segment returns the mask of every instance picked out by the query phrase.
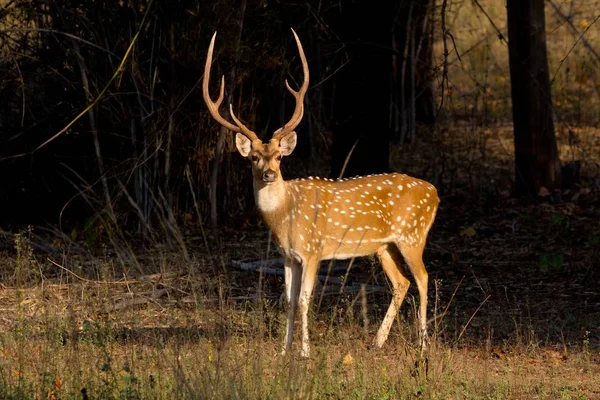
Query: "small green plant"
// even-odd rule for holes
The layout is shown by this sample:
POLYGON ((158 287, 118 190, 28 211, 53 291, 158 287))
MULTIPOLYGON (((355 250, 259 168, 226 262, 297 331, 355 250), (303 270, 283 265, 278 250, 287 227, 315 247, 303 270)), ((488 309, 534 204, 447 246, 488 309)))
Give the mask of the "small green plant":
POLYGON ((16 268, 14 272, 14 280, 16 281, 17 287, 20 287, 32 277, 32 275, 39 271, 39 267, 35 258, 34 255, 32 243, 33 230, 32 226, 29 226, 26 231, 22 231, 14 235, 14 246, 17 254, 16 259, 16 268))
POLYGON ((554 215, 551 220, 551 225, 554 227, 560 226, 564 226, 566 224, 567 218, 565 215, 559 214, 561 215, 554 215))
POLYGON ((552 272, 564 272, 564 263, 563 254, 553 253, 543 253, 540 255, 539 264, 538 264, 540 271, 545 273, 552 272))
POLYGON ((591 354, 590 351, 590 331, 586 330, 584 335, 583 344, 583 351, 584 355, 588 356, 591 354))

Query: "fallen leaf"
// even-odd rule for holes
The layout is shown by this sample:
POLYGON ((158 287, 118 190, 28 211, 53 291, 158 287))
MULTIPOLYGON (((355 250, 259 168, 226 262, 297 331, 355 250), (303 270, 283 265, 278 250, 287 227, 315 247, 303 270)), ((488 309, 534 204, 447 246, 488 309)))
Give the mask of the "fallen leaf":
POLYGON ((53 384, 56 389, 59 390, 63 387, 64 383, 64 382, 62 378, 63 377, 57 376, 54 381, 53 384))
POLYGON ((567 358, 565 354, 560 352, 561 351, 551 350, 548 349, 543 352, 544 357, 550 358, 550 360, 554 365, 558 365, 567 358))
POLYGON ((342 363, 342 365, 347 366, 351 365, 353 362, 353 357, 349 354, 351 353, 347 353, 344 357, 342 363))
POLYGON ((505 356, 502 351, 502 350, 498 348, 494 348, 493 350, 492 348, 492 357, 496 358, 501 359, 501 360, 505 358, 505 356))
POLYGON ((468 227, 463 229, 459 232, 460 236, 463 236, 472 237, 476 235, 476 233, 475 229, 471 226, 468 227))

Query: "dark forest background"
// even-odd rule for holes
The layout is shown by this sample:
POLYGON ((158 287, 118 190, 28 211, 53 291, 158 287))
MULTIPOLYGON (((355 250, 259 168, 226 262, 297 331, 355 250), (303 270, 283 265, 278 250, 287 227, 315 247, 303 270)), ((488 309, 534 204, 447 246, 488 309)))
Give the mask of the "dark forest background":
MULTIPOLYGON (((237 226, 253 213, 249 167, 233 149, 232 135, 221 131, 208 114, 198 88, 211 34, 218 32, 211 90, 216 97, 218 75, 227 77, 226 103, 233 103, 243 121, 266 139, 288 119, 294 104, 283 83, 287 79, 295 86, 302 73, 290 27, 298 32, 307 54, 311 75, 304 120, 299 128, 299 147, 283 165, 286 178, 314 175, 338 177, 347 158, 344 176, 399 170, 432 181, 444 198, 464 188, 473 196, 493 196, 502 191, 537 196, 577 184, 581 177, 581 152, 570 149, 570 157, 561 163, 567 174, 563 180, 555 132, 576 145, 578 127, 595 121, 598 95, 597 59, 593 21, 573 12, 574 20, 554 2, 508 2, 508 22, 499 2, 395 1, 375 5, 363 0, 288 2, 251 1, 3 1, 1 6, 0 111, 0 225, 11 230, 30 224, 58 225, 66 233, 119 228, 129 235, 160 238, 183 222, 197 226, 237 226), (500 175, 464 159, 464 152, 479 152, 485 163, 489 133, 511 124, 511 79, 514 99, 522 101, 514 108, 516 165, 503 165, 500 175), (561 54, 550 53, 551 70, 546 59, 546 30, 551 34, 561 28, 563 37, 551 37, 548 42, 561 42, 561 54), (479 21, 487 33, 466 28, 467 16, 479 21), (510 72, 497 56, 499 48, 510 60, 510 72), (567 90, 561 86, 571 78, 580 88, 567 90), (550 86, 560 98, 552 104, 550 86), (552 26, 545 29, 544 8, 552 26)), ((597 168, 590 164, 586 179, 597 179, 597 168)))

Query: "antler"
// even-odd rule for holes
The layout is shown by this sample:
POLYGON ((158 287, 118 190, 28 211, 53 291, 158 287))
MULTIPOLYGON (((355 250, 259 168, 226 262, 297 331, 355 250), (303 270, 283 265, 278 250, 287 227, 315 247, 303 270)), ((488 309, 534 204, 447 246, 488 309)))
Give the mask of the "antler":
POLYGON ((203 97, 212 117, 218 122, 226 128, 234 132, 238 132, 243 134, 251 140, 259 140, 258 136, 237 119, 230 103, 230 114, 235 123, 235 125, 227 121, 220 115, 219 108, 224 98, 225 76, 222 76, 219 96, 216 102, 213 102, 210 96, 208 86, 209 84, 214 44, 217 32, 216 31, 211 40, 206 60, 203 81, 203 97))
POLYGON ((296 105, 295 110, 290 120, 285 125, 274 132, 273 137, 275 139, 279 139, 295 129, 301 121, 303 116, 304 110, 303 105, 304 99, 309 83, 309 73, 308 64, 303 49, 302 45, 294 29, 291 29, 297 44, 303 68, 304 81, 299 91, 296 91, 291 88, 287 80, 285 82, 287 89, 294 97, 296 101, 296 105))

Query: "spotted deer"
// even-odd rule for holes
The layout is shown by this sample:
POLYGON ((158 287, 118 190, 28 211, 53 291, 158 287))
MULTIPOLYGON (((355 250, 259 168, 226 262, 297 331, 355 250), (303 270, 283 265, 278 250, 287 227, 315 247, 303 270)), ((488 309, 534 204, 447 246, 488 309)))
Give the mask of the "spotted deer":
POLYGON ((224 75, 221 80, 220 95, 214 102, 209 93, 209 82, 216 31, 213 36, 208 50, 203 79, 203 97, 213 118, 227 129, 235 133, 235 143, 239 153, 251 161, 255 202, 262 217, 275 237, 284 256, 285 282, 288 305, 287 324, 282 354, 291 349, 296 311, 300 311, 302 322, 302 356, 309 357, 308 308, 320 260, 345 259, 376 254, 393 288, 392 300, 374 340, 376 346, 381 347, 387 339, 390 329, 409 287, 408 270, 414 276, 420 297, 419 318, 421 346, 425 348, 427 337, 426 324, 428 277, 422 258, 427 236, 434 221, 439 202, 436 188, 428 182, 398 173, 374 175, 344 179, 311 178, 285 181, 280 172, 281 157, 291 155, 297 143, 296 128, 303 117, 305 96, 309 83, 309 69, 302 45, 295 31, 292 29, 302 64, 304 80, 298 92, 292 89, 286 80, 285 85, 296 101, 292 117, 284 126, 276 130, 268 142, 264 143, 236 117, 230 104, 229 111, 233 124, 220 115, 219 109, 224 97, 224 75), (403 269, 401 261, 403 257, 408 267, 403 269))

